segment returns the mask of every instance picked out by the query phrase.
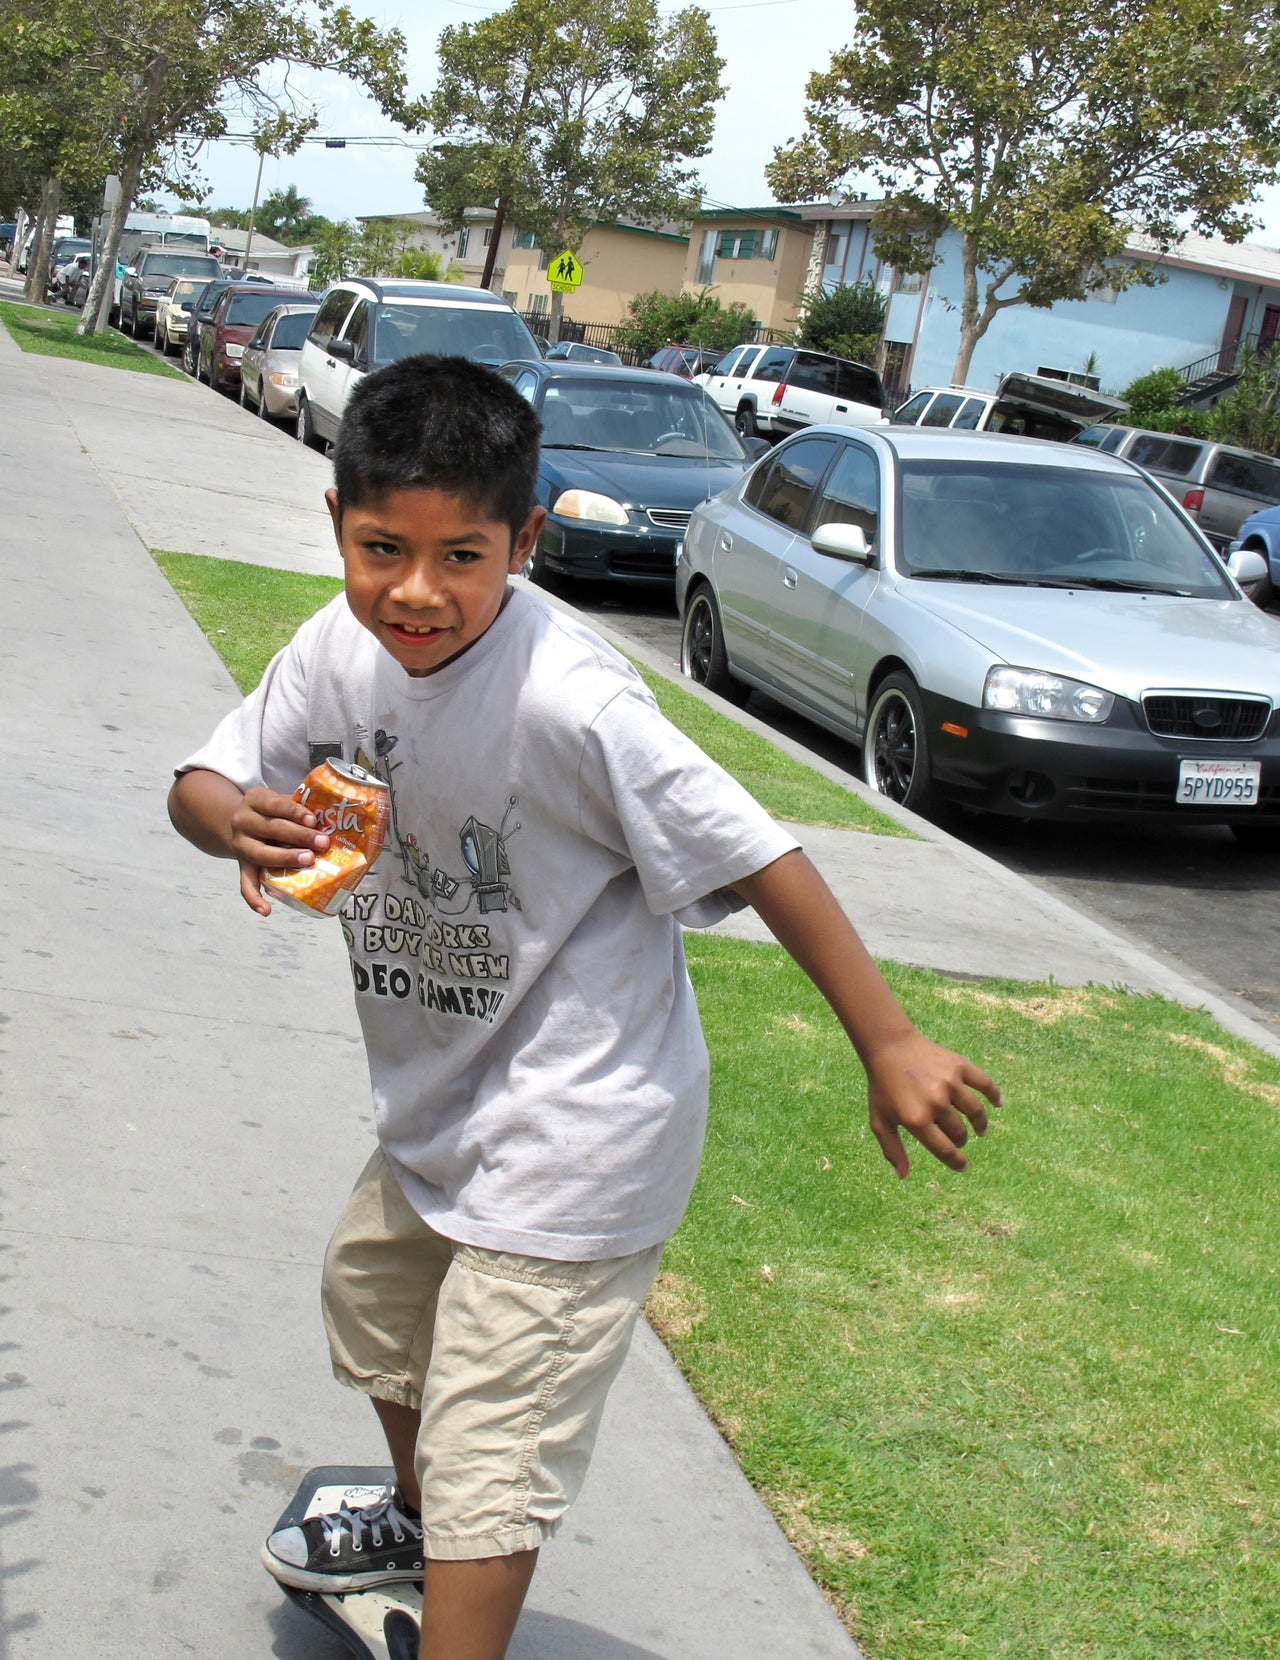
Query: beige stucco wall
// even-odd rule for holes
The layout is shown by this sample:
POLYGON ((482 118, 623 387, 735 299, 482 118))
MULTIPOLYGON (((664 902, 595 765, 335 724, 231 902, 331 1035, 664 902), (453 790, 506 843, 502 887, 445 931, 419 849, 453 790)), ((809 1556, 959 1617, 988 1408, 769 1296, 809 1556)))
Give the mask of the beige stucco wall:
POLYGON ((736 302, 747 305, 765 327, 787 331, 795 325, 812 247, 813 225, 784 223, 762 217, 758 222, 739 215, 718 220, 711 216, 698 219, 692 228, 682 287, 685 292, 696 292, 702 285, 697 282, 698 255, 705 231, 779 230, 775 259, 715 259, 712 291, 724 307, 736 302))
MULTIPOLYGON (((624 320, 629 302, 636 294, 656 290, 673 294, 679 291, 688 247, 684 239, 641 233, 613 227, 594 227, 587 235, 578 256, 584 269, 583 283, 576 293, 564 295, 563 313, 578 323, 618 324, 624 320)), ((541 296, 549 315, 551 294, 546 271, 540 269, 540 251, 508 247, 502 289, 522 313, 531 310, 535 297, 541 296)))

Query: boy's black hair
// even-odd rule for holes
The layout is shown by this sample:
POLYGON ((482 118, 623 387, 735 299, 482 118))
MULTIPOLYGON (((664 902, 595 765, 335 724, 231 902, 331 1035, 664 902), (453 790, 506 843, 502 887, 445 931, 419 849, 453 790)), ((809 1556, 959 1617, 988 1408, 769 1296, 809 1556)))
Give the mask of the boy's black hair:
POLYGON ((392 490, 415 487, 437 488, 456 492, 517 534, 536 504, 540 425, 529 403, 502 376, 466 358, 417 355, 393 362, 364 379, 351 394, 338 432, 333 459, 339 511, 364 504, 392 490))

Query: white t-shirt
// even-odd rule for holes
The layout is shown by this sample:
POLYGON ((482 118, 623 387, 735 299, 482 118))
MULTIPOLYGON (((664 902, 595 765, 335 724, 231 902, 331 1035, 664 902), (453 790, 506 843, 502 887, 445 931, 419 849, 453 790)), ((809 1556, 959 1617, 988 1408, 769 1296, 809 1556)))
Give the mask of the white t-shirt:
POLYGON ((516 589, 493 625, 469 650, 429 677, 410 677, 353 617, 341 595, 310 620, 270 665, 259 687, 179 769, 209 768, 246 789, 259 782, 286 794, 326 755, 360 760, 390 783, 393 817, 382 856, 342 913, 371 1074, 378 1136, 411 1203, 435 1230, 467 1244, 564 1260, 604 1258, 643 1249, 668 1237, 682 1218, 701 1157, 708 1089, 707 1055, 684 962, 680 924, 707 926, 741 905, 724 887, 764 867, 797 845, 742 788, 664 719, 637 673, 596 634, 516 589))

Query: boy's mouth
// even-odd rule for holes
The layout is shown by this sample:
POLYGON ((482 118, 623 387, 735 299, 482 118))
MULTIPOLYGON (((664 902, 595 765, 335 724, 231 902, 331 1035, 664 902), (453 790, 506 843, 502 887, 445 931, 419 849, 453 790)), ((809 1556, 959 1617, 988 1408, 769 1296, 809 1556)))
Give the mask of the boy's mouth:
POLYGON ((412 625, 407 623, 389 621, 384 626, 396 637, 408 643, 418 644, 431 640, 443 632, 440 627, 433 625, 412 625))

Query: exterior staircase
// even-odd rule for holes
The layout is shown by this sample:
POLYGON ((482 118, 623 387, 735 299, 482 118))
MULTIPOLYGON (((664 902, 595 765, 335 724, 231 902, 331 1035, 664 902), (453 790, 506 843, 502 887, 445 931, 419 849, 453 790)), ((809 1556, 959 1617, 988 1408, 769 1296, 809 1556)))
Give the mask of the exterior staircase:
POLYGON ((1232 389, 1238 381, 1246 358, 1259 347, 1259 334, 1244 335, 1234 346, 1227 346, 1177 370, 1184 384, 1178 400, 1187 405, 1208 405, 1232 389))

